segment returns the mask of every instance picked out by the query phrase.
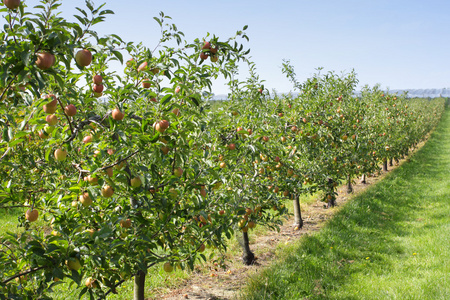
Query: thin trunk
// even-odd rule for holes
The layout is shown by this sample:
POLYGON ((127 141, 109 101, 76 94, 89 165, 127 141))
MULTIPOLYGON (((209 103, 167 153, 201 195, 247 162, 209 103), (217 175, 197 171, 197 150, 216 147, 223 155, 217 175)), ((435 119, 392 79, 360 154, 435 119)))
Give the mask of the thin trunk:
POLYGON ((349 194, 353 192, 352 184, 351 175, 348 175, 347 186, 347 193, 349 194))
POLYGON ((138 272, 134 279, 134 300, 145 300, 145 288, 144 290, 145 284, 145 273, 142 271, 138 271, 138 272))
POLYGON ((363 184, 366 184, 366 174, 363 174, 361 178, 361 181, 359 181, 363 184))
POLYGON ((255 261, 255 257, 252 251, 250 250, 249 243, 248 233, 247 232, 243 232, 242 238, 240 241, 241 246, 243 250, 243 256, 242 258, 245 265, 252 265, 255 261))
POLYGON ((388 159, 384 159, 383 162, 383 171, 387 172, 388 171, 387 160, 388 159))
POLYGON ((299 229, 303 227, 303 222, 301 214, 301 210, 300 206, 299 195, 297 194, 296 193, 293 197, 294 215, 294 222, 293 226, 297 229, 299 229))
POLYGON ((328 178, 328 182, 327 184, 329 192, 327 198, 327 208, 333 207, 336 206, 336 200, 334 192, 334 181, 332 178, 328 178))
POLYGON ((389 161, 389 166, 391 166, 392 168, 393 164, 393 160, 391 157, 389 161))

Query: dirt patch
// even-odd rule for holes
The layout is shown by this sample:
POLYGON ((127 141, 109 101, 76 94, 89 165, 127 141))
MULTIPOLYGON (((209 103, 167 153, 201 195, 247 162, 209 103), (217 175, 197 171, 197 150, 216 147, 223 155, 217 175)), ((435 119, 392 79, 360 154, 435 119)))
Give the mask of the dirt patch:
MULTIPOLYGON (((366 184, 361 183, 359 178, 353 186, 353 194, 346 194, 346 186, 341 186, 338 190, 337 203, 337 207, 329 209, 324 209, 324 202, 318 200, 307 206, 302 206, 303 229, 295 230, 292 225, 294 221, 293 217, 283 223, 285 224, 280 227, 280 232, 275 231, 271 231, 264 235, 260 236, 251 236, 251 242, 250 247, 257 258, 257 263, 250 266, 246 266, 241 263, 241 257, 237 256, 233 258, 236 263, 232 263, 226 270, 218 269, 211 267, 209 272, 194 274, 177 288, 167 293, 158 295, 155 299, 175 300, 184 299, 207 300, 227 300, 236 299, 239 291, 246 283, 248 278, 266 266, 273 262, 275 258, 275 252, 277 247, 295 241, 304 235, 310 235, 322 228, 325 224, 348 200, 362 192, 368 187, 381 180, 388 173, 398 166, 389 167, 388 172, 381 172, 375 176, 366 177, 366 184)), ((402 160, 400 164, 407 160, 402 160)))

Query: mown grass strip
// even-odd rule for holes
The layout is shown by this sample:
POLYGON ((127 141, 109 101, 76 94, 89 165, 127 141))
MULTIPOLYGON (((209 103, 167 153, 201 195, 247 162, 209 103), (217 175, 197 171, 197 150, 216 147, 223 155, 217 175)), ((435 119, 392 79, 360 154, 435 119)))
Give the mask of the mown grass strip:
POLYGON ((321 232, 310 236, 306 236, 291 246, 284 248, 278 253, 280 260, 261 274, 252 278, 240 297, 244 299, 450 299, 450 112, 447 110, 440 124, 424 147, 412 156, 408 162, 388 175, 385 179, 347 203, 324 228, 321 232))

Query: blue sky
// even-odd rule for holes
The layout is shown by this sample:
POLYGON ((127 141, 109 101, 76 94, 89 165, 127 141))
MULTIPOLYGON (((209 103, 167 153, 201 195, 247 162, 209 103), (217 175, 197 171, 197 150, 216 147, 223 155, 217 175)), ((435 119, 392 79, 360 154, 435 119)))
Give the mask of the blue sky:
MULTIPOLYGON (((140 0, 128 1, 109 0, 105 7, 114 11, 116 15, 108 16, 105 22, 94 27, 99 34, 116 33, 127 41, 142 42, 149 47, 154 47, 159 36, 159 29, 153 18, 163 11, 185 34, 188 41, 205 36, 209 32, 225 39, 233 35, 245 25, 249 26, 247 31, 250 41, 244 45, 251 49, 251 55, 261 79, 265 80, 266 88, 284 92, 292 91, 292 86, 281 72, 282 59, 289 59, 295 68, 298 80, 303 81, 314 73, 318 67, 323 67, 325 71, 348 72, 355 68, 361 86, 381 84, 382 88, 398 89, 417 88, 439 88, 450 87, 450 1, 428 0, 424 1, 383 0, 379 1, 345 0, 247 1, 202 1, 170 0, 148 1, 140 0)), ((64 0, 63 15, 71 16, 75 5, 84 7, 84 0, 64 0)), ((220 82, 213 87, 216 94, 226 93, 226 87, 220 82)), ((96 5, 106 2, 94 0, 96 5)), ((26 1, 31 5, 37 1, 26 1)))

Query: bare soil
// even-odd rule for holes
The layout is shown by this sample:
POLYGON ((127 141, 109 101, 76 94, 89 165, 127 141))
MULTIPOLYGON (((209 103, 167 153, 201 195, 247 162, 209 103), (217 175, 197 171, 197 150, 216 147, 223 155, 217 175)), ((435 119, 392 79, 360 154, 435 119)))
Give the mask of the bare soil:
MULTIPOLYGON (((375 176, 366 177, 366 184, 361 184, 359 178, 353 185, 353 194, 346 194, 346 186, 341 186, 338 190, 339 193, 336 199, 337 206, 330 209, 325 209, 325 203, 318 199, 309 205, 302 207, 303 228, 296 231, 292 225, 294 222, 293 217, 283 223, 285 224, 280 227, 280 232, 274 231, 270 231, 266 234, 261 236, 250 235, 251 240, 250 248, 254 252, 257 259, 255 264, 246 267, 243 263, 240 256, 233 257, 234 263, 228 266, 226 270, 209 266, 209 270, 200 271, 181 283, 178 287, 156 297, 151 299, 177 300, 182 299, 209 300, 226 300, 237 299, 241 287, 245 285, 249 277, 256 273, 273 262, 276 258, 275 254, 277 248, 297 240, 304 235, 310 235, 322 228, 325 224, 347 201, 367 188, 382 179, 388 173, 398 166, 389 167, 387 172, 380 171, 380 173, 375 176)), ((400 164, 404 162, 406 160, 401 160, 400 164)))

